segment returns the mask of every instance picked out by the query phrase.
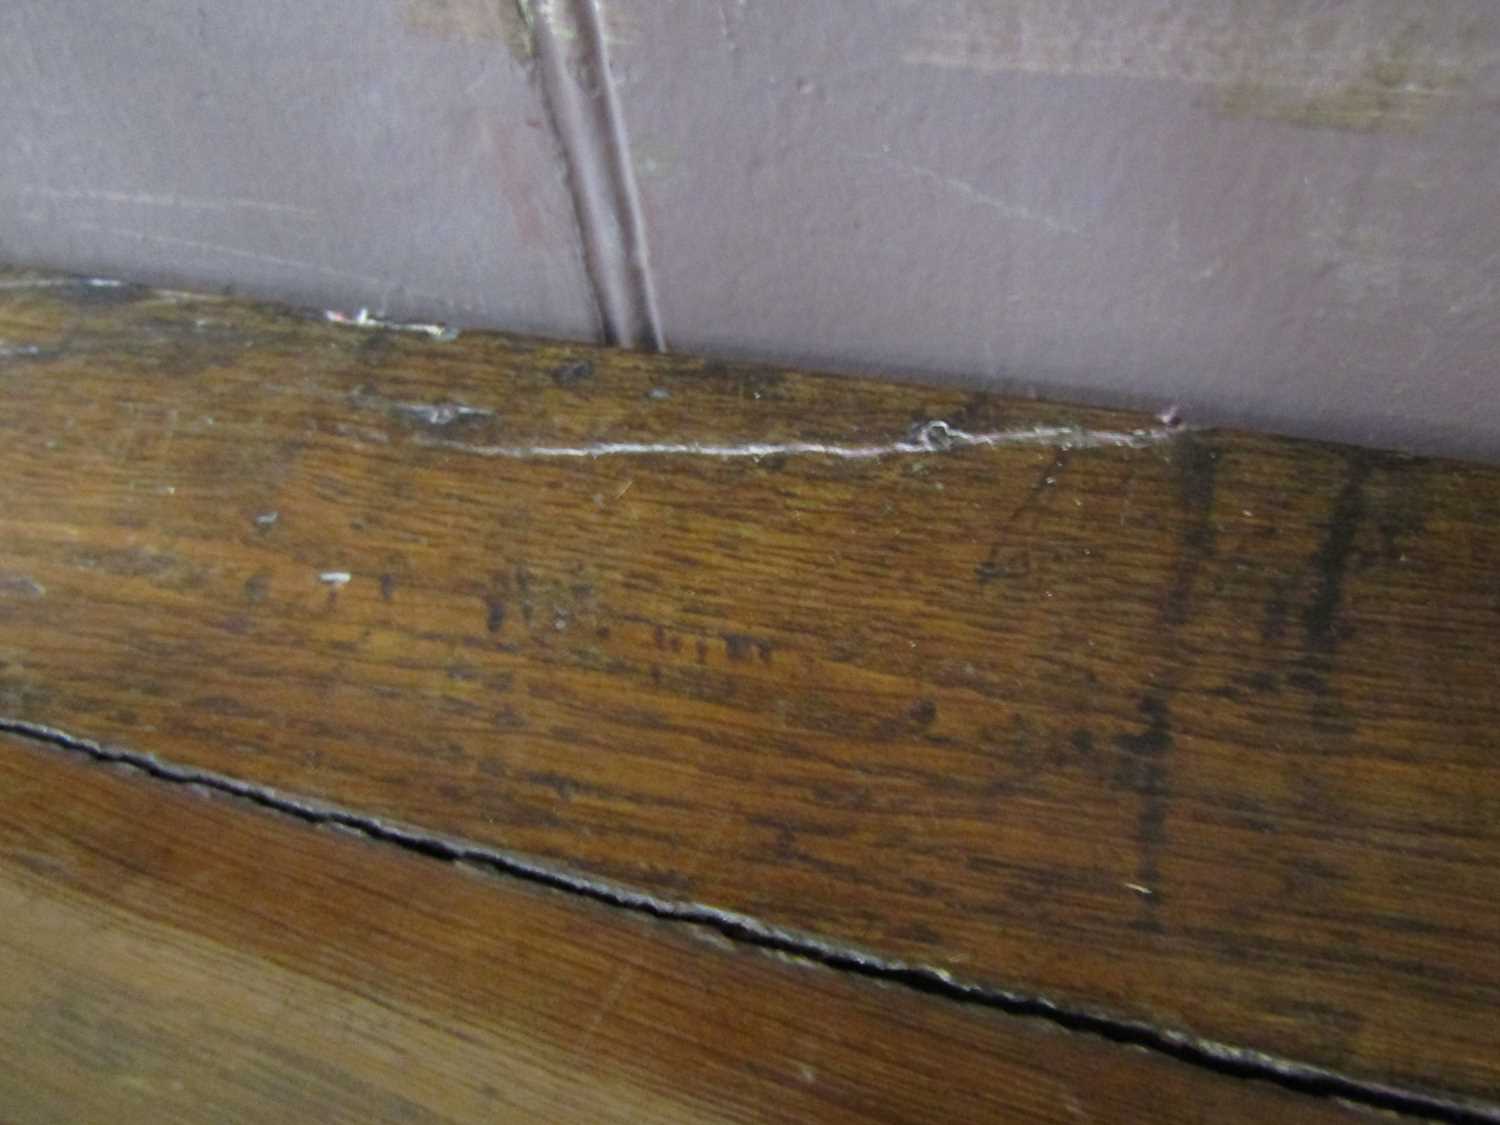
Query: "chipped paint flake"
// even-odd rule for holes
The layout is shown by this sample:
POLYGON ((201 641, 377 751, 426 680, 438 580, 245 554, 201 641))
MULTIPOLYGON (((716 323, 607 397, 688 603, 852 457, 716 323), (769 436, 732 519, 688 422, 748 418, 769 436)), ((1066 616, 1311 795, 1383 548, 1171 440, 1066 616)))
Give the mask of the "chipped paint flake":
POLYGON ((350 315, 334 310, 325 310, 324 317, 328 322, 356 327, 411 332, 427 335, 441 342, 450 342, 457 339, 460 334, 457 329, 435 323, 401 322, 383 319, 372 316, 367 308, 362 307, 354 314, 350 315))

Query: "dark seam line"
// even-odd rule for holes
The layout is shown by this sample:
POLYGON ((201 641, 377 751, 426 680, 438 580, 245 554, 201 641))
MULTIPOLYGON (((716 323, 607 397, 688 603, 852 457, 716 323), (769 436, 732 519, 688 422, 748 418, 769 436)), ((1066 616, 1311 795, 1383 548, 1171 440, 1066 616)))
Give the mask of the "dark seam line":
POLYGON ((473 864, 497 873, 668 922, 701 925, 747 947, 792 956, 862 978, 903 986, 918 993, 1019 1017, 1042 1020, 1068 1031, 1094 1035, 1114 1043, 1142 1048, 1218 1075, 1265 1082, 1291 1092, 1350 1103, 1362 1107, 1454 1123, 1500 1122, 1500 1106, 1458 1099, 1361 1080, 1328 1069, 1084 1009, 1066 1007, 1041 996, 960 981, 941 968, 890 959, 767 924, 755 918, 701 904, 666 899, 601 880, 592 879, 496 849, 417 830, 311 798, 304 798, 213 772, 167 763, 151 754, 110 746, 31 721, 0 717, 0 731, 105 763, 129 766, 158 781, 200 788, 234 797, 312 825, 333 825, 432 859, 473 864))

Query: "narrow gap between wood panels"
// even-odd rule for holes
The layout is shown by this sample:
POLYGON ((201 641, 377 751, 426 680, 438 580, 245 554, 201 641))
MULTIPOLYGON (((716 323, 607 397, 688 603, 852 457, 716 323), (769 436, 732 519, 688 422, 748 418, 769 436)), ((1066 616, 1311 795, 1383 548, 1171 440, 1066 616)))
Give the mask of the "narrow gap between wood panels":
POLYGON ((834 970, 965 1005, 1044 1022, 1063 1029, 1146 1050, 1225 1077, 1264 1082, 1298 1094, 1337 1100, 1376 1110, 1452 1123, 1500 1122, 1500 1106, 1367 1081, 1321 1067, 1140 1022, 998 986, 965 981, 940 967, 887 958, 858 948, 773 925, 750 916, 704 904, 667 898, 576 873, 501 849, 468 842, 333 804, 209 771, 164 761, 152 754, 103 743, 39 723, 0 716, 0 731, 99 762, 130 767, 159 782, 192 787, 233 797, 312 825, 336 826, 434 860, 465 864, 670 923, 705 927, 742 946, 798 958, 834 970))

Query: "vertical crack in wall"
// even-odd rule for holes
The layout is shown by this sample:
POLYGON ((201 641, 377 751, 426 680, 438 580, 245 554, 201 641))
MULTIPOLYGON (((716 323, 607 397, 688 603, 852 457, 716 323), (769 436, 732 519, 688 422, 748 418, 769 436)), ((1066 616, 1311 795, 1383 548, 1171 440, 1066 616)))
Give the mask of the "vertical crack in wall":
POLYGON ((606 344, 664 350, 665 342, 651 274, 641 207, 623 116, 608 63, 603 14, 596 0, 520 0, 531 31, 533 48, 545 102, 562 149, 582 239, 586 266, 598 302, 606 344))

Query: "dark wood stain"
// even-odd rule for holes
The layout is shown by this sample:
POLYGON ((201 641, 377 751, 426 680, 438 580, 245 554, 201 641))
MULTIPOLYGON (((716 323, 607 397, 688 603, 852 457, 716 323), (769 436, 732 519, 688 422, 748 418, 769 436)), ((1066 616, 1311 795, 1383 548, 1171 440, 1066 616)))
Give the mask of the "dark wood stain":
POLYGON ((1188 518, 1183 526, 1177 559, 1162 615, 1163 622, 1168 626, 1181 625, 1188 619, 1195 584, 1204 564, 1215 552, 1216 538, 1214 502, 1218 452, 1196 435, 1184 433, 1175 446, 1178 468, 1178 490, 1180 503, 1188 518))
POLYGON ((1348 454, 1346 475, 1329 515, 1324 538, 1311 564, 1317 579, 1316 592, 1302 619, 1309 651, 1331 653, 1338 642, 1339 611, 1343 597, 1346 573, 1365 508, 1363 492, 1371 467, 1371 457, 1357 450, 1348 454))
POLYGON ((1160 853, 1167 844, 1166 824, 1170 798, 1170 757, 1174 746, 1166 702, 1160 695, 1148 694, 1139 702, 1144 725, 1141 731, 1116 736, 1116 745, 1122 756, 1120 778, 1127 788, 1140 797, 1135 832, 1137 854, 1136 882, 1142 903, 1141 924, 1146 931, 1159 932, 1162 925, 1159 913, 1163 893, 1159 861, 1160 853))
POLYGON ((564 363, 555 368, 552 373, 553 380, 558 386, 566 388, 575 388, 590 381, 594 375, 594 368, 592 362, 586 359, 576 359, 564 363))
POLYGON ((485 597, 486 610, 485 621, 486 630, 492 634, 499 634, 503 629, 506 618, 506 604, 503 598, 492 594, 485 597))

